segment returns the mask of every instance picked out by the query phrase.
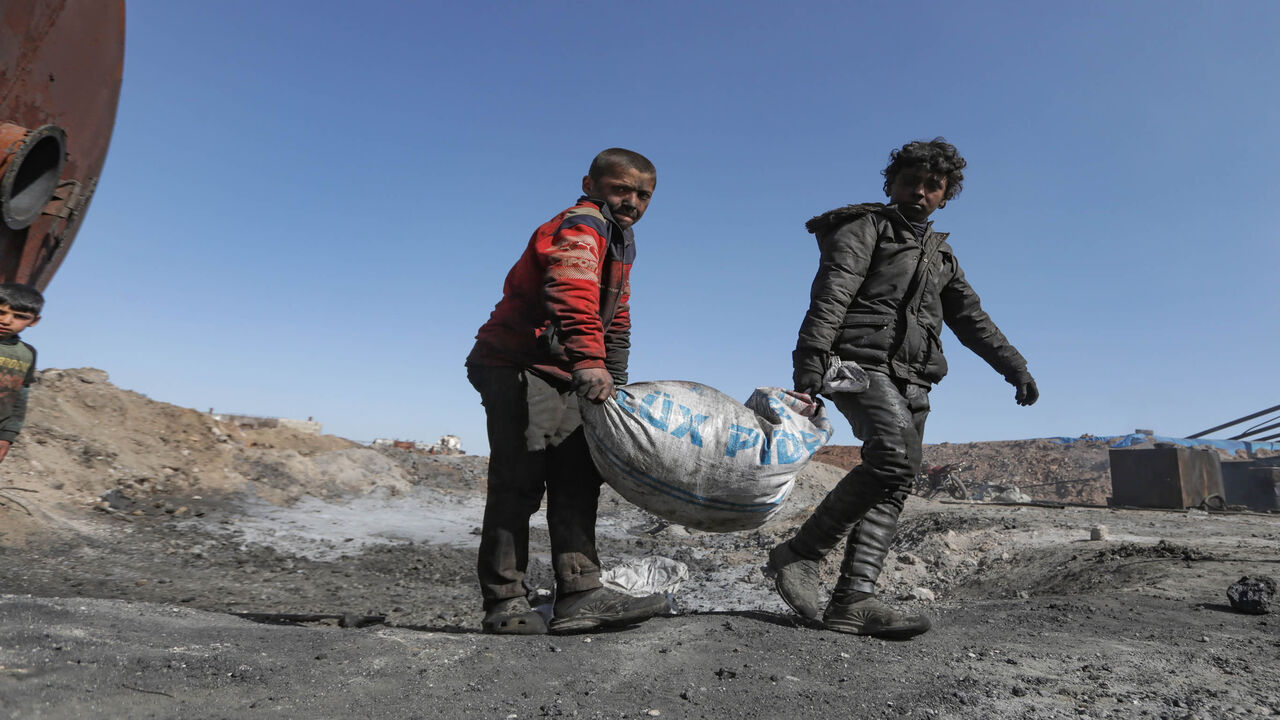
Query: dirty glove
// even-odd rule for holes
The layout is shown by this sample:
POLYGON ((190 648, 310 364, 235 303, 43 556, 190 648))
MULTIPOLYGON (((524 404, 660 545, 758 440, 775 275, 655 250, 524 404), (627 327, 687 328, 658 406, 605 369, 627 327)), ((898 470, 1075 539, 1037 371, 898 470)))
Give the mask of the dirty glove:
POLYGON ((795 390, 813 395, 817 394, 822 388, 824 378, 827 368, 826 363, 827 353, 819 350, 798 348, 793 353, 793 382, 795 390))
POLYGON ((1029 374, 1025 374, 1009 381, 1016 387, 1015 400, 1019 406, 1029 406, 1034 404, 1038 400, 1039 392, 1036 384, 1033 378, 1029 374))

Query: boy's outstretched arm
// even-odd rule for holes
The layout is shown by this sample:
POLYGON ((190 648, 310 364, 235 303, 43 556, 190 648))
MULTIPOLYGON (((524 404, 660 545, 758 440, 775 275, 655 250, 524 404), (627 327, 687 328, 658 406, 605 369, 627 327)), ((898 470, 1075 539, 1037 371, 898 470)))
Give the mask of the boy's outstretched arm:
POLYGON ((961 269, 957 265, 955 274, 942 291, 941 297, 945 322, 964 346, 970 349, 1004 377, 1015 389, 1015 400, 1019 406, 1030 406, 1038 400, 1039 392, 1034 379, 1028 370, 1026 360, 1009 341, 982 307, 979 296, 967 282, 961 269))

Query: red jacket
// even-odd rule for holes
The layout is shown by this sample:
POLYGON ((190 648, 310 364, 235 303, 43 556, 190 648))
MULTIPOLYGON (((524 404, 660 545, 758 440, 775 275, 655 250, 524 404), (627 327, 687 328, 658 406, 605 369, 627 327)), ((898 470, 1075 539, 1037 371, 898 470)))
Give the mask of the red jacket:
POLYGON ((476 344, 467 359, 467 364, 527 367, 550 379, 569 380, 574 369, 607 368, 617 384, 625 384, 630 343, 629 276, 635 253, 632 229, 622 230, 613 220, 606 204, 583 197, 575 204, 536 229, 522 255, 504 281, 503 295, 488 320, 478 331, 476 344))

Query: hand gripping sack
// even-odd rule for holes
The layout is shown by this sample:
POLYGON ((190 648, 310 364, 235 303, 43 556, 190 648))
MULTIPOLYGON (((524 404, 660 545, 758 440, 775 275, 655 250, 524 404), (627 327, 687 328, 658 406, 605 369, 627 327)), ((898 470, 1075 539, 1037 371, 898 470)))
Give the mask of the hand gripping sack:
POLYGON ((779 387, 758 387, 744 405, 713 388, 693 382, 665 381, 633 384, 617 388, 616 396, 598 404, 583 400, 580 404, 584 429, 593 459, 602 476, 620 495, 653 514, 691 528, 719 532, 758 529, 779 510, 791 489, 797 474, 833 432, 822 408, 779 387))

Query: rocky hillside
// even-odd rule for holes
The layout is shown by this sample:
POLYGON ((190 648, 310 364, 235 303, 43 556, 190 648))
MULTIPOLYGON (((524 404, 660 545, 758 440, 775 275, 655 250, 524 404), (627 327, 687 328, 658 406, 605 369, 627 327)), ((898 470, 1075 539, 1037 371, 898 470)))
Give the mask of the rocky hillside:
MULTIPOLYGON (((401 450, 376 451, 336 436, 307 434, 284 428, 243 430, 203 412, 164 403, 112 385, 105 371, 82 368, 44 370, 33 387, 26 427, 0 468, 5 480, 0 490, 0 506, 7 507, 0 542, 22 536, 32 528, 74 518, 86 506, 106 512, 183 514, 197 512, 202 503, 247 491, 273 503, 288 503, 306 495, 324 497, 385 488, 394 493, 405 491, 427 470, 419 456, 401 450)), ((484 458, 470 458, 450 471, 458 485, 476 489, 483 481, 484 458)), ((444 481, 435 462, 430 469, 435 485, 444 481)))
MULTIPOLYGON (((989 498, 1005 489, 1015 487, 1037 501, 1104 505, 1111 492, 1107 443, 1101 440, 1081 439, 1067 445, 1044 439, 951 444, 945 443, 925 445, 924 466, 949 465, 960 468, 959 475, 973 496, 989 498)), ((829 446, 819 451, 816 459, 843 468, 851 468, 860 461, 860 452, 857 446, 829 446)))

